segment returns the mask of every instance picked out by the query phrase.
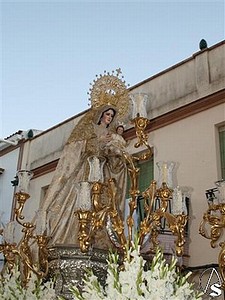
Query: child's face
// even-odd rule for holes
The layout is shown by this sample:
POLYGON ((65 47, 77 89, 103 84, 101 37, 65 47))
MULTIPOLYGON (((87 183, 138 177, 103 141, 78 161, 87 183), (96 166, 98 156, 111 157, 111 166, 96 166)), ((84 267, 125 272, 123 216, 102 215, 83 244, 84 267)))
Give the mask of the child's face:
POLYGON ((124 128, 121 126, 120 125, 117 129, 117 133, 120 135, 122 135, 124 131, 124 128))

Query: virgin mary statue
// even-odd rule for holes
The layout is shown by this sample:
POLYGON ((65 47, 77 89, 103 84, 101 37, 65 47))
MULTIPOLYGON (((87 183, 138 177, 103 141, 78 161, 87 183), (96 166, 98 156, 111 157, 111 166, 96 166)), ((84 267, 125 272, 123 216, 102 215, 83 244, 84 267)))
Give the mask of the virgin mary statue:
MULTIPOLYGON (((91 108, 82 118, 74 128, 64 148, 46 195, 40 205, 40 209, 47 211, 48 234, 51 238, 50 245, 63 244, 78 245, 78 220, 75 214, 78 198, 77 184, 89 180, 90 176, 89 157, 100 157, 104 159, 103 174, 104 182, 111 178, 115 179, 117 186, 118 199, 117 208, 121 216, 124 214, 125 196, 126 191, 127 173, 126 163, 119 154, 120 153, 108 155, 105 146, 112 138, 111 131, 114 125, 119 121, 124 121, 129 109, 129 99, 128 90, 124 82, 119 77, 119 73, 110 75, 109 73, 102 75, 93 82, 92 88, 90 94, 91 108)), ((97 247, 104 249, 108 246, 103 233, 99 235, 97 247)), ((108 205, 106 196, 104 205, 108 205)))

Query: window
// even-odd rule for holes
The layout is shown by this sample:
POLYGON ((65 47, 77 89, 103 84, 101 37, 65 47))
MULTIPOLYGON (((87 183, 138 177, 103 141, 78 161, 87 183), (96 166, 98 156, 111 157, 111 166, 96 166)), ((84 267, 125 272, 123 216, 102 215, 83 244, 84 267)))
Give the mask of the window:
POLYGON ((220 151, 221 167, 221 171, 222 179, 225 179, 225 125, 219 128, 219 139, 220 151))

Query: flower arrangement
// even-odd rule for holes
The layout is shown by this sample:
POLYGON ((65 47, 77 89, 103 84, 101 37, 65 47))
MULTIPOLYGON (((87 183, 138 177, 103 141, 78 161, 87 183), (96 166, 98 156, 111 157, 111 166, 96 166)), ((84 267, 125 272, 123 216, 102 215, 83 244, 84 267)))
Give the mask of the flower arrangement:
MULTIPOLYGON (((195 290, 193 284, 187 281, 191 273, 182 276, 177 270, 176 264, 177 260, 173 257, 169 265, 164 258, 162 250, 158 248, 154 257, 151 263, 146 262, 140 254, 140 248, 137 242, 132 242, 132 247, 126 249, 126 258, 121 266, 118 253, 109 253, 108 268, 105 288, 100 284, 97 278, 92 271, 88 271, 84 280, 84 287, 81 293, 77 287, 71 287, 71 299, 78 300, 87 300, 91 299, 98 300, 143 300, 147 299, 156 300, 193 300, 202 299, 203 294, 195 290)), ((17 265, 11 272, 7 271, 0 279, 0 300, 36 300, 41 299, 48 300, 65 299, 56 295, 54 288, 54 282, 50 281, 45 283, 38 279, 36 275, 32 272, 27 288, 24 288, 21 282, 21 274, 17 265)))
POLYGON ((49 281, 45 283, 38 279, 36 275, 32 272, 29 282, 26 288, 23 287, 21 279, 21 274, 17 265, 11 270, 7 269, 0 278, 0 299, 3 300, 36 300, 40 299, 47 300, 52 300, 56 299, 55 291, 53 285, 53 281, 49 281))
POLYGON ((140 254, 140 249, 138 245, 133 243, 131 248, 127 249, 126 256, 122 269, 119 263, 119 255, 115 253, 110 253, 108 263, 108 271, 106 281, 106 286, 103 288, 100 284, 97 277, 93 273, 92 271, 88 272, 86 277, 84 280, 84 288, 82 293, 75 287, 70 288, 74 299, 83 300, 93 299, 98 300, 115 300, 142 300, 146 299, 157 300, 191 300, 202 299, 202 294, 194 289, 193 284, 189 283, 188 279, 191 273, 182 276, 176 269, 176 260, 174 257, 169 265, 167 264, 160 249, 157 250, 152 262, 149 266, 140 254))

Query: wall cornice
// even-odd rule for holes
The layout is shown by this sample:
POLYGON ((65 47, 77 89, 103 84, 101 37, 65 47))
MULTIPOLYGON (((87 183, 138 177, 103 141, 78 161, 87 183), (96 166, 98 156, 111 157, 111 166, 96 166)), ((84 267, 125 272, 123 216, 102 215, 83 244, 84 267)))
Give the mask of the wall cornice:
POLYGON ((38 178, 36 177, 42 176, 51 172, 55 170, 59 159, 58 159, 56 160, 55 160, 39 167, 34 169, 32 169, 32 171, 34 174, 32 178, 33 179, 38 178))
MULTIPOLYGON (((202 98, 183 106, 155 118, 151 119, 146 129, 146 132, 150 132, 168 125, 183 119, 190 116, 211 108, 220 104, 225 103, 225 89, 223 89, 215 93, 202 98)), ((129 140, 134 138, 136 136, 134 128, 133 127, 129 129, 124 133, 124 138, 129 140)))

